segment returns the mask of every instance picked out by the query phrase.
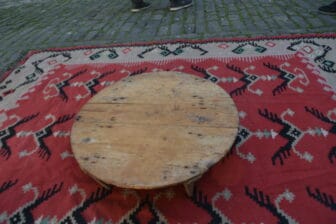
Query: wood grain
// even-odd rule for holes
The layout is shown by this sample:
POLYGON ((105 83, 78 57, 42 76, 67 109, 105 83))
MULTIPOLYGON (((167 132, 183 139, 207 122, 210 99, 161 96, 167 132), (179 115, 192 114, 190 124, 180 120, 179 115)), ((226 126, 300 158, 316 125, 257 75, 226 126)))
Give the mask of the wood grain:
POLYGON ((81 110, 73 127, 71 137, 72 150, 80 166, 94 177, 107 183, 122 187, 140 189, 149 189, 163 187, 187 181, 205 172, 228 152, 236 136, 238 128, 238 114, 234 103, 228 94, 220 87, 206 80, 187 74, 171 72, 157 72, 128 77, 106 88, 93 97, 81 110))

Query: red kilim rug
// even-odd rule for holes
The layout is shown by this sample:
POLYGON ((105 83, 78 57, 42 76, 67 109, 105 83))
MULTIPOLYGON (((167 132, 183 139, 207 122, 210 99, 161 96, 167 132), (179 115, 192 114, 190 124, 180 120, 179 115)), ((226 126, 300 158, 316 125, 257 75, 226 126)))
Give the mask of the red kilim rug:
POLYGON ((30 53, 16 68, 6 74, 0 85, 0 223, 196 223, 281 224, 290 223, 317 224, 336 224, 336 84, 336 34, 249 39, 229 39, 197 41, 184 41, 89 47, 44 50, 30 53), (73 156, 70 143, 70 130, 79 110, 94 94, 123 77, 161 70, 181 71, 210 80, 225 89, 232 97, 238 109, 240 118, 239 133, 229 155, 209 170, 196 184, 196 191, 192 197, 187 197, 182 186, 178 186, 150 191, 138 191, 113 187, 107 191, 81 171, 73 156))

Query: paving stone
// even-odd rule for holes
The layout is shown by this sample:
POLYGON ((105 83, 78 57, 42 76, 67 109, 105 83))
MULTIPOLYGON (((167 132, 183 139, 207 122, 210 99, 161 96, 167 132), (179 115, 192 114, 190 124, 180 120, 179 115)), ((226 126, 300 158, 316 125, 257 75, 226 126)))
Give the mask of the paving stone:
POLYGON ((184 25, 184 33, 187 34, 195 34, 196 32, 196 28, 194 24, 188 24, 184 25))
POLYGON ((171 34, 175 35, 179 35, 177 34, 181 33, 182 29, 183 29, 180 23, 174 23, 173 25, 172 23, 171 30, 171 34))
POLYGON ((294 16, 290 18, 298 24, 298 26, 302 27, 306 27, 308 25, 307 21, 308 23, 308 20, 303 18, 304 17, 298 16, 294 16))
POLYGON ((93 30, 89 32, 85 38, 89 40, 91 40, 95 38, 95 36, 97 36, 98 31, 97 30, 93 30))
POLYGON ((218 22, 219 21, 209 21, 208 25, 207 30, 209 33, 215 33, 219 31, 221 31, 222 28, 218 22))
POLYGON ((169 27, 165 26, 161 26, 158 31, 157 35, 162 36, 167 36, 169 33, 169 27))

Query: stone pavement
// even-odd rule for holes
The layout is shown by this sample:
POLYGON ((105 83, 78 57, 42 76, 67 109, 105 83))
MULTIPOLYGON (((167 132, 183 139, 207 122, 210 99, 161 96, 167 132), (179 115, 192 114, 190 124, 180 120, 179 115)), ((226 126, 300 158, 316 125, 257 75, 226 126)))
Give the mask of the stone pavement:
POLYGON ((86 45, 101 45, 113 43, 176 39, 183 38, 199 39, 213 37, 237 37, 290 34, 297 33, 317 33, 336 32, 336 16, 320 15, 316 9, 321 5, 329 3, 333 0, 200 0, 194 0, 194 6, 178 12, 168 12, 169 0, 152 0, 152 8, 139 13, 130 13, 130 0, 0 0, 0 74, 10 67, 29 50, 53 47, 60 47, 86 45))

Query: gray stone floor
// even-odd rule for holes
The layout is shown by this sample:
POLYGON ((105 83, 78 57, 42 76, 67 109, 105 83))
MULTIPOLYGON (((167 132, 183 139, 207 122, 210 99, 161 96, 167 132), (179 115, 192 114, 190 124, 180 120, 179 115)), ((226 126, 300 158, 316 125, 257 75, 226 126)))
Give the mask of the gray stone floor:
POLYGON ((113 43, 161 40, 169 40, 179 38, 201 39, 213 37, 239 37, 301 33, 327 33, 336 31, 336 16, 321 15, 316 11, 320 5, 331 3, 331 0, 194 0, 193 7, 176 12, 168 12, 169 0, 151 0, 152 8, 139 13, 130 13, 130 0, 0 0, 0 74, 10 67, 29 50, 36 49, 43 49, 51 47, 60 47, 86 45, 101 45, 113 43))

